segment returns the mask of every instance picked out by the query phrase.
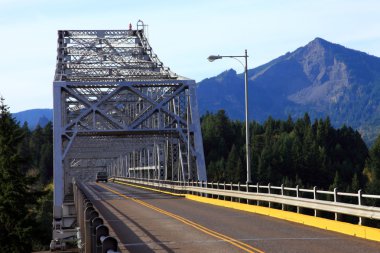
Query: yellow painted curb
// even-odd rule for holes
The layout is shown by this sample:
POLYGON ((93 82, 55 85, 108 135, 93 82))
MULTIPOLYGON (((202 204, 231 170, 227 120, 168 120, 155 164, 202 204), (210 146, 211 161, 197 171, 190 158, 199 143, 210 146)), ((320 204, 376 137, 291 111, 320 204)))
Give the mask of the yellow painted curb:
POLYGON ((252 205, 215 199, 213 199, 186 194, 185 198, 195 201, 239 210, 265 215, 302 224, 327 230, 345 234, 357 237, 380 242, 380 229, 357 225, 318 217, 310 216, 302 214, 270 208, 252 205))
POLYGON ((272 217, 302 224, 323 229, 353 236, 361 238, 380 242, 380 229, 369 227, 356 225, 348 223, 312 216, 286 211, 254 205, 249 205, 241 203, 209 198, 197 196, 189 194, 178 194, 159 190, 143 186, 127 183, 121 181, 115 180, 115 182, 135 187, 172 195, 177 196, 183 196, 190 200, 233 209, 255 213, 272 217))

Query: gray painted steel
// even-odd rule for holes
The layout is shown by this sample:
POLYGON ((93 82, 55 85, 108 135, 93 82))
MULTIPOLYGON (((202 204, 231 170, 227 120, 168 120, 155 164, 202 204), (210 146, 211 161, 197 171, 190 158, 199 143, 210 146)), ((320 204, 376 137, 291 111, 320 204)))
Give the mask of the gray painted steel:
POLYGON ((72 178, 83 182, 95 180, 96 172, 107 171, 109 175, 120 176, 137 176, 151 179, 184 180, 206 180, 206 173, 195 89, 195 81, 175 74, 161 62, 153 51, 144 33, 144 24, 139 20, 137 29, 121 30, 58 30, 57 64, 53 86, 54 104, 54 226, 55 234, 61 234, 68 229, 75 227, 75 214, 72 197, 72 178))

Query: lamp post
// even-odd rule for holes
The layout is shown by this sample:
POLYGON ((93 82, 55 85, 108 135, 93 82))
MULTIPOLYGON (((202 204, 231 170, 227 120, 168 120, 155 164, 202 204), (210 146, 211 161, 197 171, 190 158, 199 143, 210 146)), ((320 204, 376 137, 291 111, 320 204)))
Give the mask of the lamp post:
POLYGON ((248 111, 248 84, 247 63, 248 54, 247 56, 247 50, 245 50, 245 54, 244 55, 236 56, 228 56, 214 55, 210 55, 207 59, 211 62, 212 62, 219 59, 226 58, 232 58, 236 60, 244 67, 245 81, 245 117, 246 137, 246 151, 247 171, 247 183, 251 183, 250 159, 250 143, 249 132, 248 111), (245 60, 245 64, 244 64, 237 58, 244 58, 245 60))

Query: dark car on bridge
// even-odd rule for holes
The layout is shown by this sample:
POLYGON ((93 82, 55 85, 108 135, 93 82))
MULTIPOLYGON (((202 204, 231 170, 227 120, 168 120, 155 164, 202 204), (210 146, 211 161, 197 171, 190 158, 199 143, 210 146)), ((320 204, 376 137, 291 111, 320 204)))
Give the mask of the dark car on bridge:
POLYGON ((107 172, 97 172, 96 177, 96 182, 102 181, 107 182, 108 182, 108 176, 107 172))

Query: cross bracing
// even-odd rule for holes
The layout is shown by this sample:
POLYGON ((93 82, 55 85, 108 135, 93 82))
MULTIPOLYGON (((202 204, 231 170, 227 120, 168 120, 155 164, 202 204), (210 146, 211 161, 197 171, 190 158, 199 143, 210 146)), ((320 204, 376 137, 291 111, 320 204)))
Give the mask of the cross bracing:
POLYGON ((66 30, 58 32, 58 37, 57 64, 55 77, 55 81, 114 81, 137 80, 177 79, 177 76, 168 69, 163 66, 163 64, 154 53, 147 40, 143 30, 66 30))
POLYGON ((64 218, 64 201, 71 192, 71 184, 73 177, 83 181, 94 180, 97 171, 108 171, 110 175, 156 179, 167 179, 179 181, 196 180, 206 180, 206 175, 202 142, 195 90, 195 81, 175 74, 165 67, 154 53, 146 38, 140 22, 137 30, 70 30, 58 31, 57 61, 54 84, 54 209, 55 225, 60 220, 62 226, 71 226, 71 220, 64 218))

